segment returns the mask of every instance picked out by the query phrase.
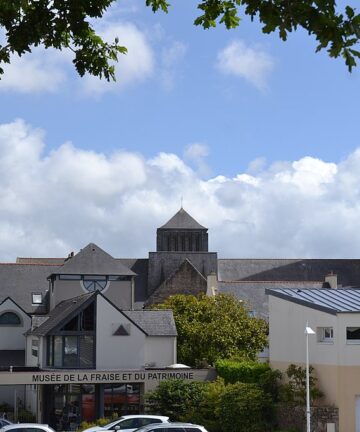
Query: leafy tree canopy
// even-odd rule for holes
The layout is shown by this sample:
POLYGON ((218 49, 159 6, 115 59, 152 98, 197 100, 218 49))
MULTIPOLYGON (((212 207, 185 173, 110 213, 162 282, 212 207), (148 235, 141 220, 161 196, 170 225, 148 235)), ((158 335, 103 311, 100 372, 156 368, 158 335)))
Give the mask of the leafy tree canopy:
POLYGON ((170 297, 163 303, 154 307, 164 309, 172 309, 178 333, 178 361, 191 366, 198 366, 206 364, 214 364, 216 360, 222 358, 239 357, 251 359, 255 359, 257 355, 267 344, 267 325, 265 321, 250 316, 247 308, 234 297, 230 295, 219 295, 212 297, 201 295, 197 297, 189 295, 175 295, 170 297))
MULTIPOLYGON (((95 32, 91 20, 103 17, 105 12, 115 0, 0 0, 0 24, 5 34, 5 39, 0 48, 0 76, 4 71, 1 65, 10 62, 10 55, 14 53, 21 56, 39 45, 61 49, 70 48, 74 53, 73 63, 81 76, 88 73, 110 80, 115 78, 114 63, 120 53, 126 53, 126 47, 119 45, 117 38, 111 43, 106 42, 95 32)), ((196 5, 200 13, 193 24, 209 29, 219 24, 224 25, 228 29, 236 28, 240 23, 242 14, 259 19, 264 33, 278 32, 281 39, 285 41, 290 33, 300 27, 316 38, 318 44, 316 50, 326 49, 331 57, 343 57, 349 70, 356 66, 356 59, 360 57, 360 53, 356 48, 360 38, 360 16, 353 7, 347 5, 343 11, 338 8, 335 0, 203 0, 196 5)), ((156 12, 160 10, 167 13, 171 5, 165 0, 146 0, 146 5, 156 12)))

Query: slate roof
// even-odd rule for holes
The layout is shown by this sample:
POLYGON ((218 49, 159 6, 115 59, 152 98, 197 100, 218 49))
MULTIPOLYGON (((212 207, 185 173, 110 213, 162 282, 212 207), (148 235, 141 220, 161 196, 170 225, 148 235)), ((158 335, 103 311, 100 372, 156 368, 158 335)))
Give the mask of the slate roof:
POLYGON ((227 294, 233 294, 238 299, 244 301, 246 305, 250 310, 254 311, 256 316, 261 318, 268 319, 268 297, 265 291, 267 289, 279 288, 298 289, 309 289, 324 288, 324 282, 312 281, 309 282, 305 281, 228 281, 226 282, 218 282, 218 293, 227 294))
POLYGON ((45 313, 46 309, 45 302, 43 306, 32 306, 31 292, 43 294, 44 299, 49 286, 49 283, 47 277, 59 267, 56 265, 41 265, 19 264, 0 264, 0 304, 5 298, 9 297, 24 310, 28 313, 45 313))
POLYGON ((309 289, 305 290, 277 289, 267 289, 266 294, 270 295, 318 310, 332 314, 343 313, 360 313, 360 289, 309 289))
POLYGON ((177 336, 177 333, 172 311, 168 310, 144 310, 140 311, 122 311, 124 315, 128 317, 132 321, 149 336, 177 336))
POLYGON ((84 294, 80 296, 65 300, 59 303, 51 312, 48 316, 48 319, 44 322, 38 327, 28 332, 28 334, 39 336, 44 336, 48 334, 62 324, 66 320, 71 319, 72 316, 75 316, 78 310, 86 305, 87 301, 89 303, 91 302, 91 298, 97 295, 97 292, 90 293, 84 294))
POLYGON ((36 264, 45 265, 63 265, 66 260, 66 258, 48 258, 42 257, 44 258, 36 257, 17 257, 16 262, 18 264, 36 264))
POLYGON ((135 303, 142 303, 146 300, 147 296, 148 274, 148 267, 149 259, 115 259, 126 267, 132 270, 136 275, 134 279, 134 297, 135 303))
POLYGON ((62 266, 57 268, 52 274, 74 274, 97 275, 122 275, 133 276, 136 274, 119 261, 103 250, 94 243, 90 243, 73 257, 68 259, 62 266))
POLYGON ((208 229, 201 225, 191 216, 182 208, 168 221, 168 222, 159 228, 160 229, 176 229, 174 230, 183 229, 187 229, 206 230, 208 229))
POLYGON ((221 281, 238 281, 242 280, 265 281, 323 281, 327 275, 333 272, 338 276, 338 285, 350 287, 355 287, 360 286, 360 259, 218 259, 218 279, 221 281))

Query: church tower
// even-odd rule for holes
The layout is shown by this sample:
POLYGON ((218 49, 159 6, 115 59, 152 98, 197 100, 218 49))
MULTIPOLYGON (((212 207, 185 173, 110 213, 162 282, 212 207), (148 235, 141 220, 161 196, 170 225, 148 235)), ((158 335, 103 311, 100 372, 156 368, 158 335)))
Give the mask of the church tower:
POLYGON ((217 253, 208 251, 208 229, 200 224, 181 207, 179 211, 166 223, 157 230, 157 239, 156 252, 149 252, 148 269, 147 300, 147 305, 161 302, 170 295, 177 294, 191 294, 196 295, 200 293, 206 293, 207 289, 207 276, 213 273, 217 273, 217 253))
POLYGON ((201 225, 182 208, 165 224, 157 229, 157 252, 208 252, 208 229, 201 225))

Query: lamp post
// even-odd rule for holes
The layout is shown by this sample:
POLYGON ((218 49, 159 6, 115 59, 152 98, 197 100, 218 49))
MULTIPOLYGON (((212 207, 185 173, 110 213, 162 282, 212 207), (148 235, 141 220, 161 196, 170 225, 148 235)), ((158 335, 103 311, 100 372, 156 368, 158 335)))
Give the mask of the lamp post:
POLYGON ((306 410, 307 428, 307 432, 311 432, 310 423, 311 414, 310 409, 310 391, 309 372, 309 348, 308 341, 309 335, 312 335, 316 333, 308 326, 308 321, 305 328, 306 342, 306 410))

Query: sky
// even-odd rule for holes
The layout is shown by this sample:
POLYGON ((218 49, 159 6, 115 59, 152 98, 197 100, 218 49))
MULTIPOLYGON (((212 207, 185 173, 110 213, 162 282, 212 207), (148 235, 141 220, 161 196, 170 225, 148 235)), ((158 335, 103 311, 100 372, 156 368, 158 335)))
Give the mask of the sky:
POLYGON ((360 143, 359 132, 360 66, 350 74, 342 59, 330 59, 325 52, 315 53, 316 41, 301 30, 291 35, 285 43, 275 34, 264 36, 258 23, 243 19, 238 29, 229 31, 219 27, 209 30, 193 26, 196 2, 174 2, 168 14, 154 13, 138 0, 118 0, 94 26, 105 39, 110 41, 117 37, 128 49, 128 54, 119 58, 116 83, 109 83, 90 76, 79 77, 72 65, 72 53, 36 48, 30 55, 12 58, 0 83, 0 261, 11 262, 18 256, 64 257, 93 241, 115 257, 143 257, 155 250, 156 228, 164 224, 182 206, 209 230, 210 250, 217 251, 220 257, 257 258, 360 258, 360 143))

